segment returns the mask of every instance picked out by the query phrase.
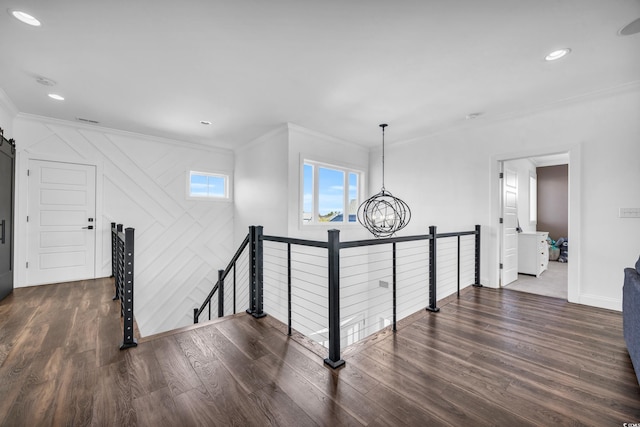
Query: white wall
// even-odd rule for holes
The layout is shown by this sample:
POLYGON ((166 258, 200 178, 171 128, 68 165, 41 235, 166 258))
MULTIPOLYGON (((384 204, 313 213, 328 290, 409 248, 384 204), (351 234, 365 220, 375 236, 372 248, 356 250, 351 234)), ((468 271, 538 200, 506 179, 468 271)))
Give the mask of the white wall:
POLYGON ((286 235, 287 230, 288 178, 287 158, 288 142, 288 127, 284 124, 237 150, 235 156, 235 215, 236 245, 240 244, 248 232, 248 227, 252 225, 263 225, 266 234, 275 235, 286 235))
MULTIPOLYGON (((233 252, 233 206, 232 202, 196 201, 186 199, 187 171, 192 170, 233 174, 234 154, 229 151, 68 122, 20 114, 14 123, 18 154, 17 203, 18 207, 17 236, 26 236, 27 184, 24 175, 29 159, 55 160, 97 165, 97 207, 96 224, 97 234, 96 277, 109 276, 111 272, 110 253, 110 222, 116 222, 135 229, 135 316, 143 336, 171 329, 192 323, 193 308, 199 306, 217 278, 216 270, 225 266, 233 252)), ((25 266, 27 248, 23 239, 18 239, 16 249, 16 266, 25 266)), ((25 286, 27 270, 18 268, 16 287, 25 286)))
MULTIPOLYGON (((293 124, 286 123, 236 150, 235 177, 236 195, 235 200, 236 244, 240 243, 246 234, 249 225, 263 225, 265 234, 322 240, 327 241, 327 230, 331 228, 341 229, 341 240, 360 238, 366 237, 366 233, 359 224, 301 225, 301 162, 305 158, 330 164, 350 167, 364 172, 365 180, 368 170, 368 149, 349 142, 325 135, 293 124)), ((364 187, 360 190, 366 195, 368 190, 364 187)))
MULTIPOLYGON (((302 226, 300 196, 301 162, 304 158, 361 170, 366 174, 368 169, 368 150, 360 146, 309 130, 293 124, 287 123, 254 140, 236 151, 235 180, 236 189, 235 208, 236 245, 240 244, 250 225, 263 225, 265 234, 326 241, 329 228, 341 228, 341 240, 366 237, 360 225, 323 225, 302 226)), ((315 293, 308 290, 312 287, 319 295, 326 291, 326 280, 321 277, 326 271, 326 251, 297 246, 295 250, 294 265, 298 261, 309 262, 301 268, 299 263, 294 269, 308 270, 315 262, 324 267, 313 269, 317 274, 308 275, 308 271, 294 271, 294 298, 297 302, 293 315, 294 327, 309 335, 326 328, 326 304, 326 297, 318 300, 304 299, 315 293), (305 312, 304 316, 296 315, 305 312)), ((282 260, 278 244, 265 244, 265 262, 273 262, 265 270, 265 311, 282 321, 287 321, 286 300, 286 270, 281 272, 276 263, 286 264, 286 260, 282 260)))
POLYGON ((633 264, 640 253, 640 219, 621 219, 617 217, 619 207, 640 207, 638 188, 640 180, 640 119, 640 85, 636 84, 617 90, 563 103, 524 116, 489 120, 490 114, 457 129, 388 147, 386 159, 387 170, 386 174, 387 188, 408 202, 413 212, 413 219, 406 232, 424 231, 429 224, 439 225, 438 231, 472 227, 476 223, 483 225, 482 284, 497 287, 498 219, 498 194, 497 164, 502 160, 569 151, 570 160, 570 225, 569 298, 574 302, 621 310, 621 292, 623 268, 633 264))
MULTIPOLYGON (((310 225, 303 226, 300 215, 301 209, 301 162, 305 158, 330 164, 349 167, 364 172, 364 181, 367 180, 369 161, 369 150, 356 144, 306 129, 296 125, 289 124, 288 175, 289 184, 288 193, 288 236, 327 241, 327 230, 331 228, 340 229, 340 240, 353 240, 367 237, 367 233, 359 223, 352 224, 310 225)), ((364 195, 364 197, 368 197, 367 189, 363 186, 360 190, 364 195)))
POLYGON ((14 119, 18 113, 17 109, 11 100, 5 92, 0 87, 0 128, 2 128, 4 132, 4 137, 8 139, 14 138, 13 133, 13 123, 14 119))

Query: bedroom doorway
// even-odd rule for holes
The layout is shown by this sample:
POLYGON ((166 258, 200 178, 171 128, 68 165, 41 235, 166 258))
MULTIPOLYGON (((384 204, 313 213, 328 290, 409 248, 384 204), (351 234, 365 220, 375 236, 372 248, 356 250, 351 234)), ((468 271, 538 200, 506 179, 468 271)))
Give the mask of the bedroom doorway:
POLYGON ((568 300, 568 251, 569 217, 568 213, 569 199, 569 153, 552 154, 506 160, 500 163, 503 173, 501 181, 502 190, 501 213, 507 205, 512 203, 503 196, 508 184, 506 178, 506 171, 516 175, 518 191, 517 210, 517 230, 518 238, 517 249, 518 269, 515 281, 513 276, 504 273, 504 262, 513 257, 513 247, 504 243, 509 235, 509 222, 503 220, 501 225, 502 245, 500 252, 502 268, 500 274, 500 287, 568 300))

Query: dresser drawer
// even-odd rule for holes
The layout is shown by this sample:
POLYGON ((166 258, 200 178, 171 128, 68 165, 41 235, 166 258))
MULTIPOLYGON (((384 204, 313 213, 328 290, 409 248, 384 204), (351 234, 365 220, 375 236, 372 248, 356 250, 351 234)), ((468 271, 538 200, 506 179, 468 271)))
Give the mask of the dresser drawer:
POLYGON ((518 273, 538 276, 548 268, 548 244, 547 242, 548 232, 527 232, 518 234, 518 273))

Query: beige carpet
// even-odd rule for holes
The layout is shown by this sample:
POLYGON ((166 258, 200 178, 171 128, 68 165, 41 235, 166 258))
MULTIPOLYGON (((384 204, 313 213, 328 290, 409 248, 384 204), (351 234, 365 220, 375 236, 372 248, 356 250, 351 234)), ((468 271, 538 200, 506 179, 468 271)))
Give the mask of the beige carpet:
POLYGON ((560 263, 556 261, 549 261, 548 269, 541 274, 538 278, 529 275, 519 274, 518 279, 505 287, 508 289, 526 292, 535 294, 560 298, 565 300, 568 298, 567 293, 567 263, 560 263))

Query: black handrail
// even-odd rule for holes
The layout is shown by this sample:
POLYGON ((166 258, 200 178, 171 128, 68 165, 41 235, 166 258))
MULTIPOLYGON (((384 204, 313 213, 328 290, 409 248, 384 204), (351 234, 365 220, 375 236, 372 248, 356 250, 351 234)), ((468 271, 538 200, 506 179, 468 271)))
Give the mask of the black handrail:
POLYGON ((283 243, 292 244, 304 246, 323 248, 328 248, 328 242, 310 240, 295 238, 282 237, 280 236, 263 235, 261 240, 283 243))
MULTIPOLYGON (((211 300, 215 294, 220 288, 224 280, 233 268, 234 274, 234 310, 235 308, 235 265, 242 253, 247 247, 249 243, 249 233, 247 235, 224 270, 219 270, 218 281, 216 282, 206 298, 199 308, 194 308, 194 324, 199 322, 199 317, 208 305, 209 307, 209 320, 211 320, 211 300)), ((219 317, 221 317, 221 311, 223 311, 223 302, 221 302, 224 296, 220 295, 219 298, 219 306, 218 304, 219 317)))
POLYGON ((411 242, 409 241, 427 240, 433 237, 429 234, 425 235, 416 235, 399 237, 376 239, 372 239, 340 242, 340 248, 349 248, 378 245, 394 243, 411 242))

